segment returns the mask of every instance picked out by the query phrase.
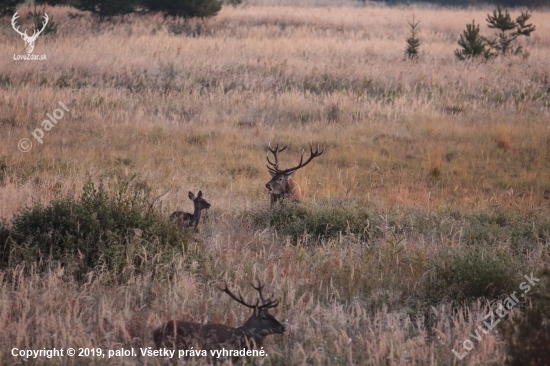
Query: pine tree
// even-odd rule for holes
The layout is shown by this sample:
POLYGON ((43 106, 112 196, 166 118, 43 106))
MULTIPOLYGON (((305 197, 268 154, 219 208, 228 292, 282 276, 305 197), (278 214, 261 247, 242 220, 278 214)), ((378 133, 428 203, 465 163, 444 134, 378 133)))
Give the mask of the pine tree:
POLYGON ((412 21, 408 22, 410 29, 410 37, 406 39, 407 47, 405 51, 406 56, 410 59, 417 59, 419 50, 421 43, 417 36, 419 21, 415 22, 414 14, 413 13, 412 21))
POLYGON ((528 55, 524 53, 521 46, 519 46, 514 50, 510 44, 521 35, 529 37, 531 33, 535 31, 535 26, 526 23, 532 15, 527 12, 523 12, 513 21, 507 9, 503 12, 499 6, 496 11, 495 9, 492 15, 488 14, 487 19, 488 27, 492 29, 497 29, 500 31, 498 39, 488 41, 488 44, 499 53, 502 55, 506 55, 508 53, 528 55))
POLYGON ((455 50, 455 56, 460 60, 465 60, 482 56, 486 59, 489 59, 495 56, 488 45, 486 38, 480 35, 480 30, 479 25, 475 25, 475 20, 471 24, 467 24, 466 28, 460 36, 458 43, 462 48, 455 50))

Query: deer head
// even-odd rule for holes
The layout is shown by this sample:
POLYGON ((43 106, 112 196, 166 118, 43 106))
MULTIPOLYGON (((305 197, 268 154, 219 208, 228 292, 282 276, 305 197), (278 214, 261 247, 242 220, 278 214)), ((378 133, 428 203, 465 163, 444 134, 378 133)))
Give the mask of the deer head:
MULTIPOLYGON (((285 327, 268 312, 269 309, 277 307, 279 303, 278 300, 264 299, 262 292, 263 287, 259 281, 257 286, 252 286, 259 292, 259 299, 254 303, 246 303, 241 294, 237 296, 230 291, 226 284, 220 290, 224 292, 237 302, 253 310, 253 313, 243 325, 235 328, 222 324, 203 324, 184 321, 171 320, 155 330, 153 336, 157 349, 164 347, 182 349, 196 348, 209 351, 222 349, 231 350, 239 350, 262 346, 264 337, 273 334, 281 334, 285 332, 285 327)), ((233 357, 232 361, 237 362, 240 357, 233 357)))
POLYGON ((267 190, 270 195, 271 205, 275 204, 279 200, 285 197, 289 197, 297 201, 301 200, 301 190, 299 186, 292 178, 295 172, 309 163, 315 158, 323 154, 325 149, 319 151, 318 147, 314 152, 312 147, 310 144, 310 157, 303 163, 304 151, 303 149, 302 152, 299 164, 295 167, 283 170, 279 169, 278 154, 286 149, 287 145, 280 148, 278 144, 273 150, 269 144, 268 150, 273 154, 274 161, 271 161, 268 152, 267 159, 267 167, 272 178, 266 185, 267 190))
POLYGON ((28 54, 32 53, 34 48, 35 42, 38 36, 42 33, 45 28, 47 24, 49 19, 46 13, 44 13, 44 20, 42 29, 40 31, 34 30, 32 36, 28 36, 26 33, 27 29, 23 32, 19 31, 19 26, 16 26, 15 22, 17 18, 19 18, 17 10, 12 19, 11 24, 15 31, 20 34, 23 39, 25 43, 25 49, 28 54))
POLYGON ((200 212, 204 209, 208 209, 212 206, 206 200, 202 198, 202 191, 199 190, 199 191, 196 197, 195 196, 190 190, 188 194, 189 199, 193 201, 194 205, 194 215, 199 215, 200 217, 200 212))
POLYGON ((261 342, 265 336, 276 333, 284 333, 286 328, 270 314, 268 313, 268 309, 277 307, 279 303, 279 300, 264 299, 262 292, 264 286, 258 280, 258 286, 251 285, 259 292, 259 300, 257 299, 255 304, 247 304, 240 293, 238 298, 229 290, 226 284, 224 288, 219 289, 228 294, 233 299, 239 303, 249 308, 253 309, 253 314, 244 324, 241 328, 245 330, 248 336, 252 338, 257 346, 261 346, 261 342), (258 305, 260 300, 261 300, 262 305, 258 305))

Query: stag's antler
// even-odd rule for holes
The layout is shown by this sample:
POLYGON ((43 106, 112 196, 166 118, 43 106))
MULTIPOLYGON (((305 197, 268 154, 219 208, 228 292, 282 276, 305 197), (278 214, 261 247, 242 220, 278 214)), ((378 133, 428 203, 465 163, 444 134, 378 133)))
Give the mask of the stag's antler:
POLYGON ((272 164, 273 168, 268 167, 269 170, 280 174, 287 174, 295 171, 305 166, 313 160, 314 158, 319 156, 323 154, 325 150, 324 147, 320 152, 318 146, 314 152, 313 149, 312 145, 310 145, 310 157, 304 162, 303 163, 304 150, 302 150, 300 161, 298 165, 298 166, 291 168, 283 170, 279 170, 277 166, 272 164))
POLYGON ((239 303, 249 308, 255 309, 258 308, 259 303, 258 299, 254 305, 248 304, 245 301, 240 293, 239 292, 239 297, 238 297, 231 292, 228 288, 226 283, 225 283, 223 288, 219 288, 219 289, 227 294, 233 299, 239 303))
POLYGON ((265 309, 266 310, 278 306, 279 302, 278 300, 265 299, 263 296, 262 291, 264 287, 259 280, 258 282, 258 286, 254 286, 252 283, 253 288, 257 290, 259 294, 260 299, 257 299, 254 305, 246 303, 242 296, 240 292, 238 297, 231 292, 228 288, 226 283, 224 283, 224 287, 219 289, 229 295, 233 299, 239 303, 249 308, 260 311, 265 309), (262 305, 258 305, 261 299, 262 305))
POLYGON ((267 166, 269 170, 275 172, 275 170, 273 170, 278 168, 278 153, 283 151, 287 149, 288 145, 284 145, 280 149, 278 143, 274 150, 271 147, 269 142, 269 148, 268 146, 269 151, 273 154, 275 162, 271 162, 267 153, 266 156, 267 162, 272 166, 271 168, 268 164, 267 166))
POLYGON ((253 288, 257 290, 259 293, 260 300, 262 301, 262 306, 259 307, 260 311, 262 309, 269 309, 278 306, 279 302, 278 300, 271 300, 271 298, 267 299, 268 300, 264 299, 262 292, 264 285, 261 284, 260 280, 258 280, 258 286, 254 286, 254 284, 252 284, 253 288))

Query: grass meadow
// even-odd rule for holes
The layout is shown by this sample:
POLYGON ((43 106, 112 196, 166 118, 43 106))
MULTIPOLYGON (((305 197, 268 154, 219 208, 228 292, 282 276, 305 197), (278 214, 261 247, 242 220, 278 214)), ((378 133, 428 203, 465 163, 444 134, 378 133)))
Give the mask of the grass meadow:
MULTIPOLYGON (((288 328, 286 334, 267 337, 263 345, 269 357, 246 362, 265 365, 503 365, 508 354, 503 329, 494 329, 476 340, 471 337, 491 306, 519 289, 525 274, 539 273, 550 261, 550 202, 543 197, 550 184, 550 11, 533 11, 532 21, 538 29, 528 38, 518 39, 531 56, 498 58, 489 62, 460 62, 453 54, 464 26, 475 18, 485 36, 495 36, 484 21, 491 8, 452 9, 418 5, 392 7, 354 2, 331 4, 256 1, 234 8, 226 5, 216 17, 203 21, 174 22, 154 15, 101 23, 70 8, 46 8, 49 17, 59 24, 57 34, 40 35, 33 54, 47 54, 47 61, 14 61, 12 54, 24 54, 23 41, 12 29, 9 17, 0 20, 0 218, 8 228, 26 208, 79 198, 88 179, 114 193, 117 182, 132 179, 151 188, 151 198, 171 190, 154 203, 158 214, 166 218, 175 210, 193 211, 187 192, 201 190, 211 206, 200 233, 167 258, 139 271, 128 262, 123 281, 113 279, 108 270, 97 268, 78 280, 67 275, 65 267, 54 263, 43 272, 30 264, 4 265, 0 273, 0 363, 39 365, 166 365, 166 359, 152 357, 23 359, 11 356, 11 348, 30 349, 81 347, 109 349, 153 347, 151 331, 172 318, 240 326, 251 313, 215 288, 224 281, 252 299, 251 281, 259 278, 281 303, 272 314, 288 328), (325 153, 295 175, 305 197, 302 203, 269 210, 265 156, 269 142, 290 145, 280 156, 282 168, 297 164, 301 150, 311 144, 327 147, 325 153), (421 53, 415 62, 403 57, 412 14, 420 23, 421 53), (30 135, 62 101, 70 111, 38 142, 30 135), (29 138, 34 144, 28 153, 17 149, 20 138, 29 138), (463 352, 467 338, 474 346, 461 360, 452 351, 463 352)), ((22 6, 20 24, 33 28, 22 6)), ((527 303, 510 311, 519 314, 527 303)), ((512 325, 512 316, 501 320, 512 325)))

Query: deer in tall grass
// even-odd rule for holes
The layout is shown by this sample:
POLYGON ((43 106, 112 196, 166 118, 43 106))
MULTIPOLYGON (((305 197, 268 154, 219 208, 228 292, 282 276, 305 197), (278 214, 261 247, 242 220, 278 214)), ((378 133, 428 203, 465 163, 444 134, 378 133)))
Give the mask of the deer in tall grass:
POLYGON ((193 227, 196 233, 200 233, 201 229, 200 222, 201 214, 201 210, 208 209, 212 206, 206 200, 202 198, 202 191, 199 191, 196 197, 192 192, 188 192, 189 199, 193 201, 194 205, 194 212, 193 214, 181 211, 174 212, 170 215, 170 219, 177 225, 180 230, 182 230, 186 228, 193 227))
POLYGON ((273 150, 269 144, 268 150, 273 154, 274 161, 271 161, 269 157, 269 152, 266 157, 268 165, 266 165, 272 178, 266 185, 266 187, 270 196, 271 207, 284 198, 290 198, 295 201, 300 201, 302 197, 302 193, 299 185, 293 179, 294 173, 308 164, 315 158, 323 154, 325 150, 319 151, 318 147, 314 152, 312 147, 310 144, 310 157, 303 163, 304 151, 303 149, 302 152, 299 164, 293 168, 285 169, 279 169, 278 154, 279 153, 287 149, 286 145, 280 148, 278 144, 273 150))
MULTIPOLYGON (((206 350, 209 356, 213 356, 214 351, 224 349, 238 351, 262 347, 263 339, 267 336, 273 334, 281 334, 285 332, 285 326, 268 313, 268 309, 275 308, 279 305, 279 300, 264 299, 262 292, 264 287, 259 280, 257 286, 252 285, 259 294, 259 299, 250 304, 245 301, 240 293, 238 297, 229 290, 226 284, 220 289, 240 304, 253 310, 253 313, 244 324, 236 328, 221 324, 203 324, 185 321, 171 320, 153 331, 153 339, 158 350, 162 347, 181 350, 189 350, 191 346, 199 350, 206 350)), ((232 354, 231 360, 236 363, 240 357, 232 354)), ((211 357, 211 361, 217 361, 211 357)))

